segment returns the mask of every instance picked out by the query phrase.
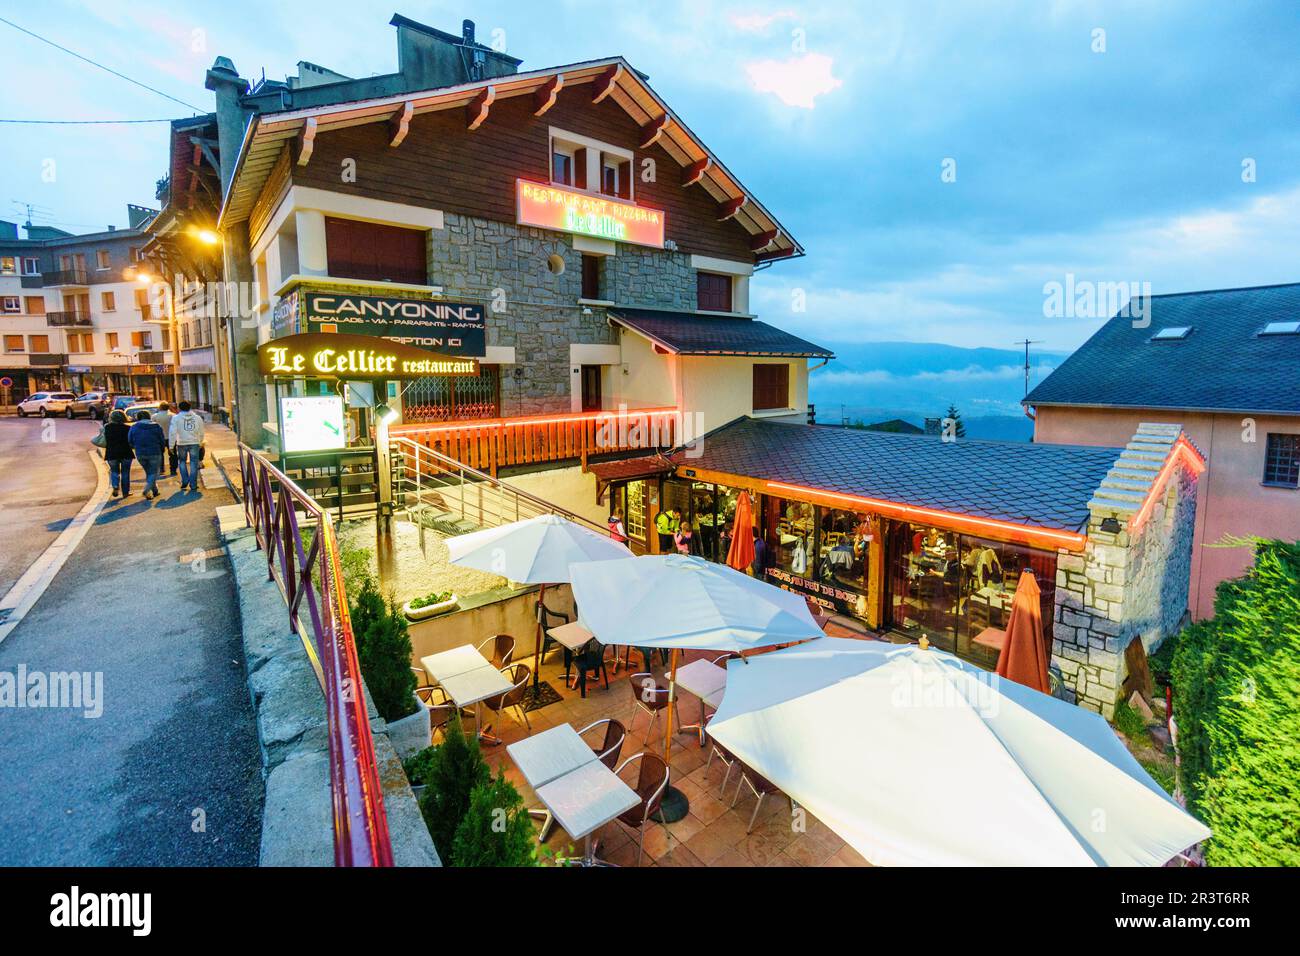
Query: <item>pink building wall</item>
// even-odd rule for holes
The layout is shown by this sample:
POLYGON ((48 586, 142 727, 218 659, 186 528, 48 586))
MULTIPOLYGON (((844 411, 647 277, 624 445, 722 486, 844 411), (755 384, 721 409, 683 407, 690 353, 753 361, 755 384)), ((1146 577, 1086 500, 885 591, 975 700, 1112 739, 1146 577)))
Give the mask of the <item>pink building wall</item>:
POLYGON ((1250 547, 1212 547, 1226 536, 1254 535, 1300 541, 1300 490, 1265 486, 1262 482, 1268 432, 1300 433, 1300 417, 1167 411, 1156 409, 1120 409, 1044 406, 1036 408, 1035 442, 1044 443, 1123 447, 1143 421, 1180 424, 1207 458, 1208 469, 1199 482, 1189 598, 1193 619, 1212 617, 1215 587, 1220 581, 1241 575, 1254 561, 1250 547), (1254 422, 1253 443, 1244 422, 1248 419, 1254 422))

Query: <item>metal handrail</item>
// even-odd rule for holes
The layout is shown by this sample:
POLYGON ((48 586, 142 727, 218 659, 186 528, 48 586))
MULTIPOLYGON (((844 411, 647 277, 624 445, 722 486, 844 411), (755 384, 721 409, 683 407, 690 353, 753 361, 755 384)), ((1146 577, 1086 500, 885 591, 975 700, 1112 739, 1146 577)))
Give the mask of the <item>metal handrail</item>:
POLYGON ((285 598, 292 627, 303 640, 321 683, 326 707, 333 814, 335 866, 393 866, 393 859, 379 774, 364 696, 333 523, 327 512, 264 456, 241 443, 239 447, 245 518, 254 531, 259 548, 266 552, 268 579, 276 582, 285 598), (300 530, 299 511, 305 516, 301 526, 314 526, 311 545, 305 548, 300 530))
MULTIPOLYGON (((519 502, 527 502, 534 514, 554 514, 602 535, 608 534, 608 528, 577 514, 529 493, 408 438, 394 437, 390 443, 395 454, 412 456, 416 461, 415 478, 408 477, 409 470, 403 463, 401 480, 409 481, 418 488, 423 471, 421 464, 426 461, 434 467, 434 474, 455 474, 462 486, 469 481, 479 483, 515 500, 514 520, 535 515, 525 513, 530 508, 520 509, 519 502)), ((464 507, 464 497, 462 493, 461 499, 462 515, 464 507)), ((480 506, 480 518, 484 512, 480 506)), ((503 512, 499 517, 506 518, 503 512)))

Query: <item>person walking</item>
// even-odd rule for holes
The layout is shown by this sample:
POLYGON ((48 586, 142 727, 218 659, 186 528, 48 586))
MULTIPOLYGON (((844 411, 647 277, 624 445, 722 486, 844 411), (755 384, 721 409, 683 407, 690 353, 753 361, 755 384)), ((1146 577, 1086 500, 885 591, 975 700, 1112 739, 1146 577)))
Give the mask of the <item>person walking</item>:
POLYGON ((170 422, 174 415, 175 406, 165 402, 152 417, 153 422, 159 425, 164 436, 167 470, 166 477, 174 477, 177 472, 177 456, 174 448, 169 444, 170 422))
POLYGON ((618 543, 626 545, 629 540, 621 515, 616 511, 612 511, 607 521, 609 532, 612 539, 618 543))
POLYGON ((199 471, 201 466, 201 451, 204 435, 204 423, 202 418, 192 411, 189 401, 179 402, 180 412, 171 419, 169 427, 169 444, 176 452, 180 476, 181 490, 198 491, 197 484, 199 471))
POLYGON ((113 410, 104 429, 104 457, 109 469, 113 498, 127 498, 130 493, 130 469, 134 455, 129 439, 129 428, 126 422, 126 415, 120 410, 113 410))
POLYGON ((136 422, 129 427, 128 440, 145 474, 145 482, 143 496, 146 500, 158 497, 157 482, 167 447, 167 439, 161 427, 151 419, 147 411, 139 411, 136 422))

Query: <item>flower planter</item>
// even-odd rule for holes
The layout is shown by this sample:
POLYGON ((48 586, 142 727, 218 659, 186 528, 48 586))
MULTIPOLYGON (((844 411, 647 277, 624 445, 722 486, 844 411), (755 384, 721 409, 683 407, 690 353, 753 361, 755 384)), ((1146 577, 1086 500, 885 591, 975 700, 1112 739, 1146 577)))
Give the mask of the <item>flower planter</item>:
POLYGON ((459 600, 458 595, 452 594, 446 601, 418 608, 412 608, 410 602, 403 604, 403 611, 409 621, 421 621, 444 613, 457 607, 459 600))
POLYGON ((429 709, 417 695, 413 695, 417 705, 415 713, 387 724, 387 732, 391 743, 399 758, 403 760, 429 746, 431 737, 431 718, 429 709))

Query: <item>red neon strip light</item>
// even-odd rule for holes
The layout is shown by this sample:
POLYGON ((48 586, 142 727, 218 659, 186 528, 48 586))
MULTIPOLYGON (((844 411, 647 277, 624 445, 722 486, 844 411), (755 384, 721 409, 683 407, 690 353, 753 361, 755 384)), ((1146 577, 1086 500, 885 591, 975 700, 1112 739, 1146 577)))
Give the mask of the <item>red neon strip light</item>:
POLYGON ((613 422, 680 414, 676 407, 652 409, 630 409, 625 412, 605 411, 590 413, 577 413, 563 416, 535 418, 496 419, 429 425, 412 423, 395 426, 391 431, 398 433, 410 431, 433 432, 461 431, 474 428, 497 428, 558 423, 607 420, 613 422))
POLYGON ((1145 523, 1173 470, 1180 460, 1185 460, 1198 476, 1206 469, 1205 459, 1187 439, 1185 435, 1180 435, 1148 492, 1140 509, 1129 521, 1129 532, 1136 532, 1145 523))
POLYGON ((807 487, 776 482, 766 482, 766 488, 775 491, 787 491, 836 499, 865 506, 877 510, 894 512, 904 516, 911 515, 928 518, 942 522, 975 525, 1007 533, 1060 542, 1065 547, 1077 550, 1085 547, 1086 535, 969 516, 965 515, 858 496, 835 493, 807 487))

